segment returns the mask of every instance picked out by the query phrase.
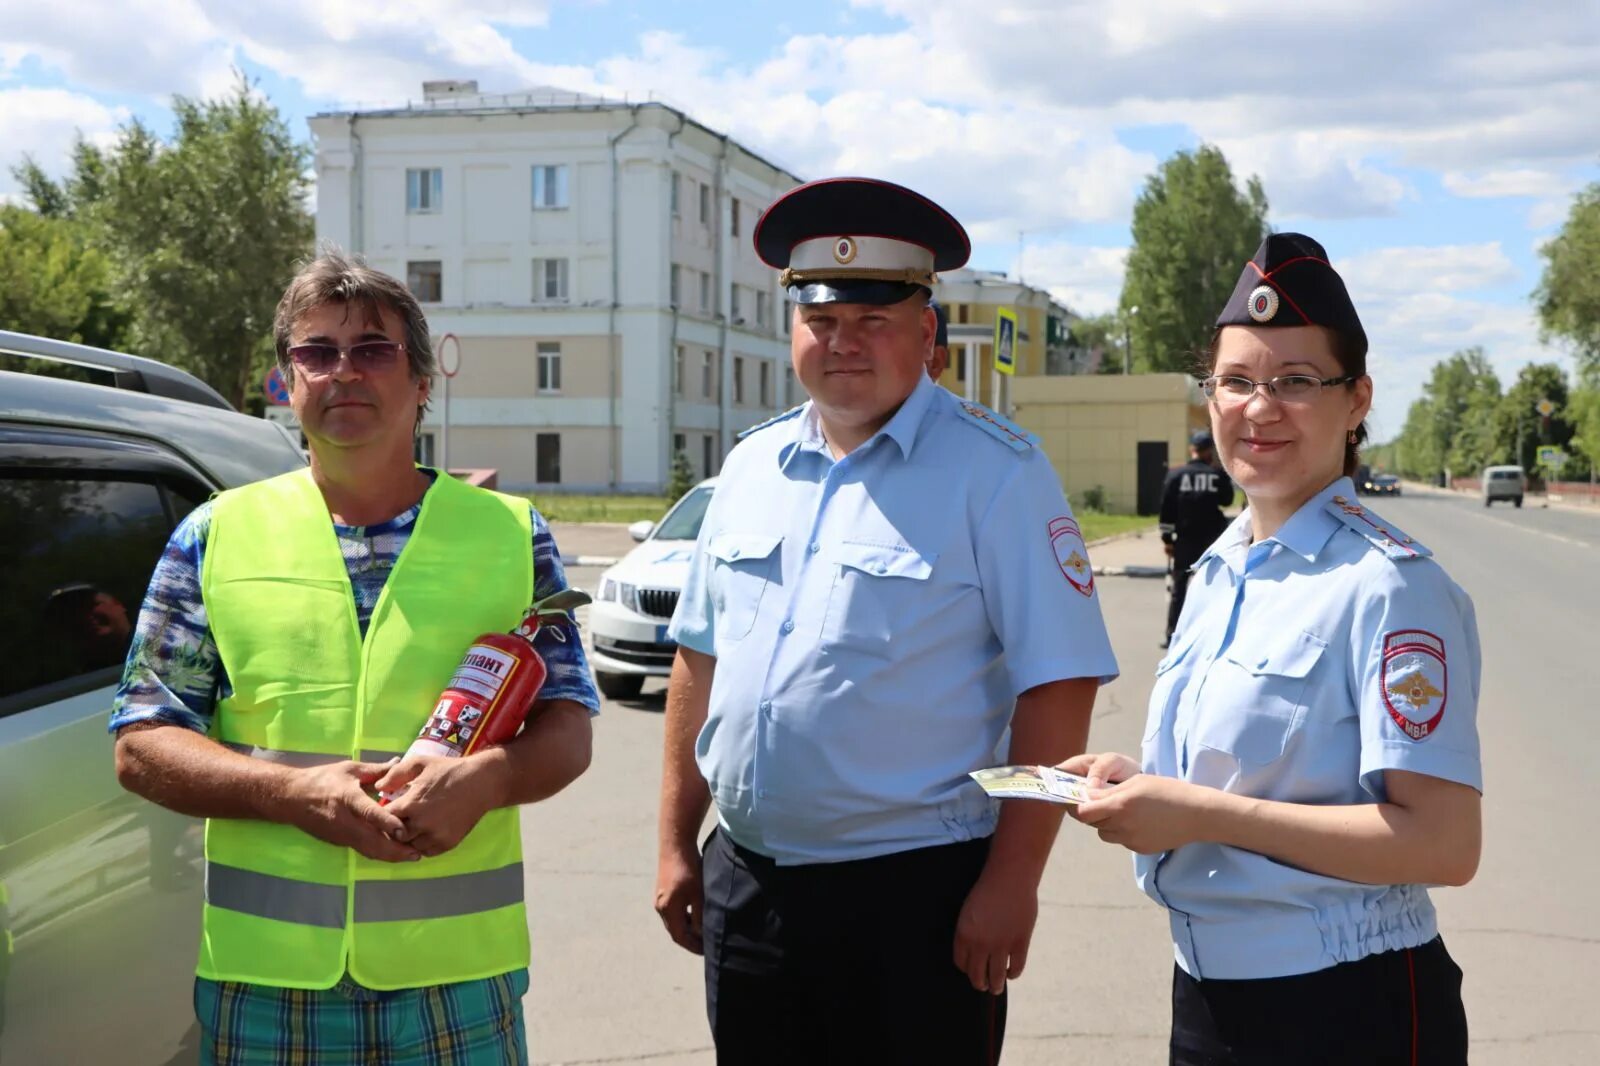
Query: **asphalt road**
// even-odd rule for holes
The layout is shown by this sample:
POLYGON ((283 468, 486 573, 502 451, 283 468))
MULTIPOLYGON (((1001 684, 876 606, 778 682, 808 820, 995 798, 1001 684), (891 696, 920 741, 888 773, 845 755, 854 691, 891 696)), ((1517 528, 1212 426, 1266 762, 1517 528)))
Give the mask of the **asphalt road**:
MULTIPOLYGON (((1486 765, 1486 848, 1480 874, 1468 887, 1435 892, 1447 942, 1463 968, 1475 1064, 1588 1064, 1600 1062, 1600 1019, 1590 982, 1600 967, 1600 853, 1593 817, 1600 808, 1600 706, 1592 691, 1600 673, 1600 514, 1498 505, 1487 511, 1472 497, 1416 495, 1376 503, 1386 520, 1428 545, 1475 601, 1485 658, 1479 720, 1486 765)), ((565 793, 524 813, 534 960, 527 1015, 535 1064, 646 1063, 656 1066, 712 1063, 699 961, 671 944, 651 910, 663 686, 651 683, 641 700, 607 704, 596 724, 595 762, 587 775, 565 793)), ((1172 958, 1163 915, 1133 887, 1129 857, 1068 822, 1043 882, 1041 916, 1026 974, 1014 984, 1004 1062, 1009 1066, 1086 1061, 1103 1065, 1164 1062, 1172 958)), ((1099 694, 1092 746, 1136 752, 1165 609, 1162 582, 1125 577, 1098 578, 1123 676, 1099 694)), ((573 568, 573 583, 593 589, 598 570, 573 568)), ((583 543, 562 541, 568 555, 589 553, 583 543)))

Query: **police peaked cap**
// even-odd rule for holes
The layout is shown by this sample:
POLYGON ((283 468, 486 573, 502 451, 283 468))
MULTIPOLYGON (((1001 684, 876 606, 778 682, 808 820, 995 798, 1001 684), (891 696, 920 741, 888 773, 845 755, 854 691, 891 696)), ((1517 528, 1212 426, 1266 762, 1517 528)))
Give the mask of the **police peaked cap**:
POLYGON ((1330 264, 1325 250, 1316 240, 1299 233, 1273 233, 1266 236, 1252 259, 1244 268, 1232 294, 1215 323, 1218 327, 1237 325, 1270 327, 1316 325, 1328 328, 1358 342, 1363 354, 1367 349, 1367 338, 1343 280, 1330 264))
POLYGON ((769 206, 752 233, 755 249, 765 263, 781 271, 780 281, 796 304, 845 302, 882 305, 901 302, 920 288, 931 293, 935 272, 962 267, 970 255, 970 241, 964 229, 948 212, 920 194, 896 184, 870 178, 844 177, 817 180, 794 188, 769 206))

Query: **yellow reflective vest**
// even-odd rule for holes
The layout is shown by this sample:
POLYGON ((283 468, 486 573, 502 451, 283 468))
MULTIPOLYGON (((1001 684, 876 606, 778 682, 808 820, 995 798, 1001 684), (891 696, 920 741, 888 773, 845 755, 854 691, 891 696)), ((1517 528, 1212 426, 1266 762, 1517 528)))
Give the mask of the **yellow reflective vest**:
MULTIPOLYGON (((349 577, 326 504, 307 469, 222 493, 216 497, 202 563, 202 594, 210 627, 233 692, 217 704, 213 737, 250 756, 302 767, 347 760, 382 761, 404 751, 415 737, 468 646, 479 634, 514 630, 534 595, 529 503, 440 476, 426 494, 417 522, 384 586, 363 640, 349 577)), ((254 820, 210 819, 206 827, 206 897, 198 972, 203 978, 312 989, 332 987, 346 973, 366 987, 389 990, 479 979, 523 968, 530 963, 518 811, 505 807, 488 813, 457 848, 441 856, 397 864, 370 860, 289 826, 254 820)))

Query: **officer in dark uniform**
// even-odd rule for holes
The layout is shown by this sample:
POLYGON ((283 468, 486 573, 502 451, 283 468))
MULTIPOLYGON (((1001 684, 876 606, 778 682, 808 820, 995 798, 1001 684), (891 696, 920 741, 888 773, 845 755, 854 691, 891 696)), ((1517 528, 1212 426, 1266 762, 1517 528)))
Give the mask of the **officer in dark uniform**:
POLYGON ((927 362, 928 375, 936 383, 940 381, 949 364, 950 356, 948 342, 948 314, 945 308, 935 300, 930 299, 929 304, 936 314, 936 331, 932 353, 927 362))
POLYGON ((1159 516, 1161 536, 1171 563, 1171 593, 1165 631, 1160 647, 1167 647, 1184 605, 1190 568, 1229 524, 1220 511, 1234 502, 1234 488, 1228 475, 1217 462, 1212 437, 1208 430, 1198 430, 1191 437, 1189 462, 1170 471, 1165 480, 1159 516))

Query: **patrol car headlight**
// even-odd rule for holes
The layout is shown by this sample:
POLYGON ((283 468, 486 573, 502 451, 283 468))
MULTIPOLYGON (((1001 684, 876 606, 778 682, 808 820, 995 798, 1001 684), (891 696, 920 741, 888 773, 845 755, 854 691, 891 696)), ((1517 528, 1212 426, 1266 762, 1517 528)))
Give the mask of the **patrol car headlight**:
POLYGON ((636 586, 632 584, 616 582, 615 586, 617 590, 617 602, 630 608, 634 607, 636 600, 636 586))

